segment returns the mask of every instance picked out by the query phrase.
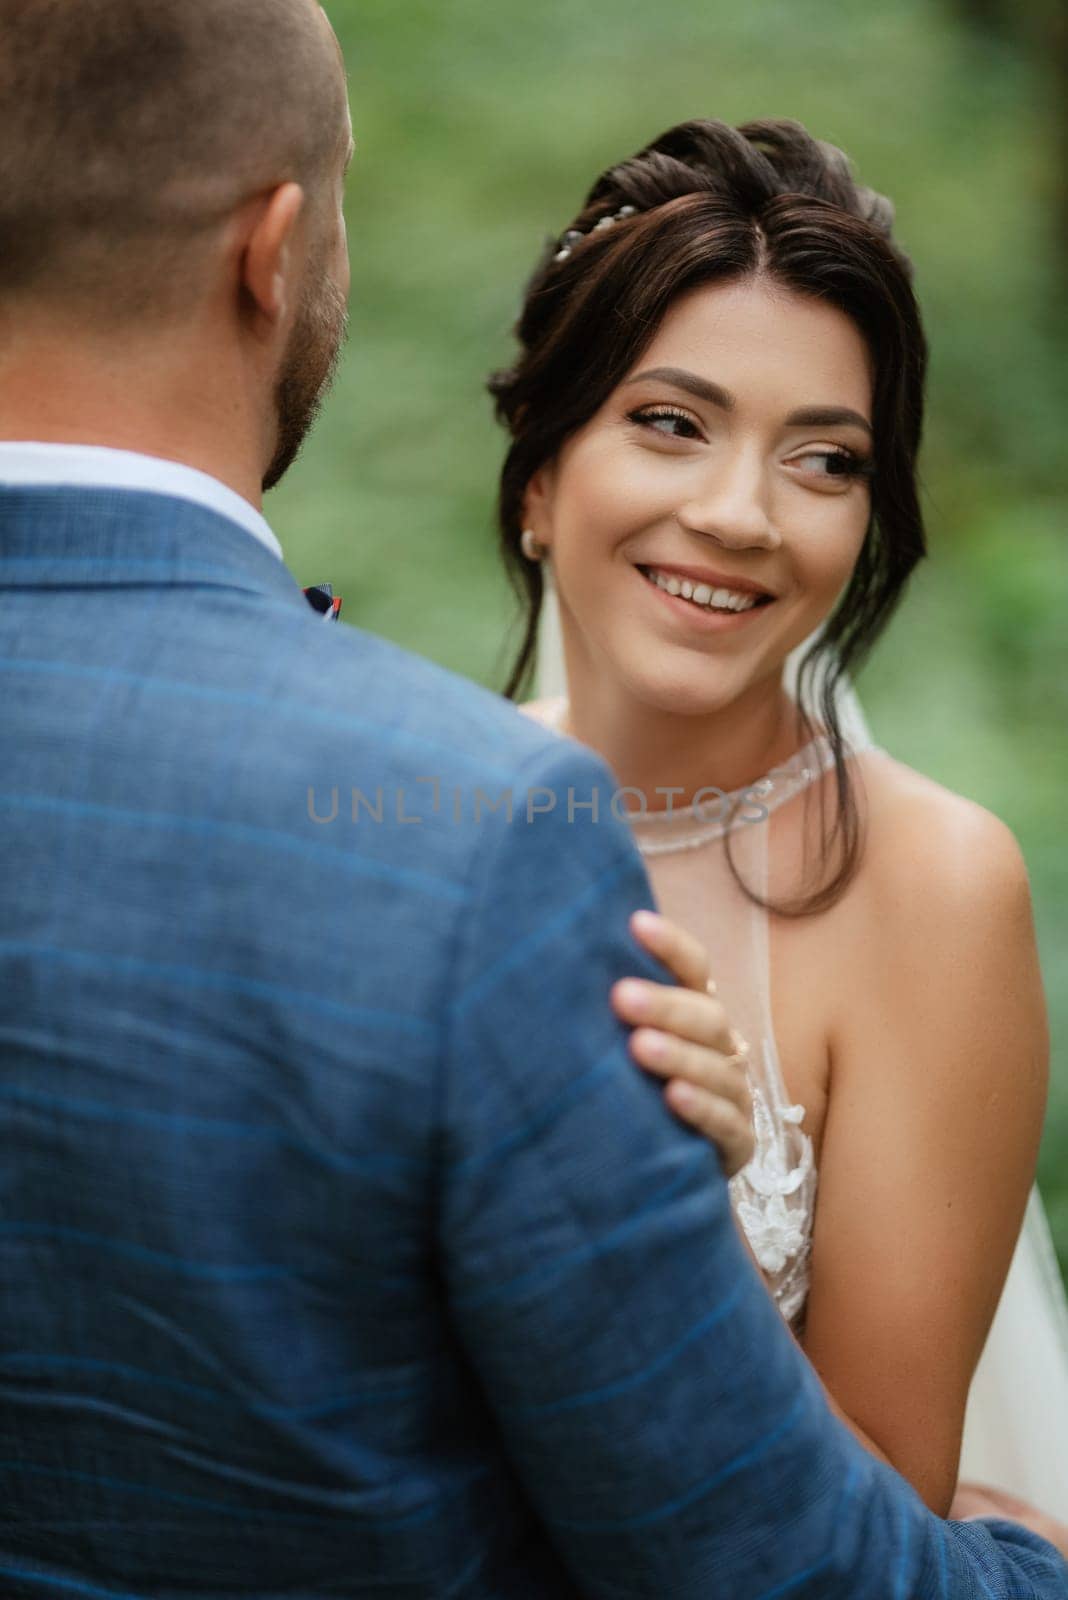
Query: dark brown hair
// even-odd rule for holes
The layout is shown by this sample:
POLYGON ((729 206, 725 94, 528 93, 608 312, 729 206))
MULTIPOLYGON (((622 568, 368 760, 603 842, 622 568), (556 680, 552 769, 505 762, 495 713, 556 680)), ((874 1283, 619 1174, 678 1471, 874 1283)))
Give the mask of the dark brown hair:
POLYGON ((516 332, 521 349, 515 364, 490 378, 498 419, 510 430, 511 442, 501 476, 498 511, 502 555, 525 614, 525 632, 504 693, 514 699, 525 689, 534 665, 544 582, 541 566, 524 558, 520 546, 523 501, 531 477, 597 412, 646 349, 673 301, 698 285, 761 276, 840 308, 860 330, 874 361, 874 468, 870 522, 850 583, 800 667, 798 701, 801 736, 815 732, 805 707, 813 693, 833 749, 838 801, 834 828, 823 828, 823 866, 837 839, 838 867, 811 897, 773 908, 785 915, 811 914, 833 904, 855 873, 860 851, 858 813, 846 764, 835 691, 842 677, 860 666, 887 623, 926 544, 915 475, 922 425, 927 348, 908 258, 891 239, 893 208, 886 198, 855 182, 843 152, 812 137, 798 122, 784 119, 754 121, 735 128, 713 119, 681 123, 597 180, 570 229, 584 234, 560 261, 560 240, 549 241, 529 283, 516 332), (598 231, 594 224, 628 205, 637 213, 598 231))
POLYGON ((314 191, 330 170, 330 154, 345 138, 345 79, 338 48, 314 0, 0 0, 0 301, 22 294, 50 298, 117 322, 173 308, 187 290, 192 255, 208 231, 244 200, 290 179, 314 191))

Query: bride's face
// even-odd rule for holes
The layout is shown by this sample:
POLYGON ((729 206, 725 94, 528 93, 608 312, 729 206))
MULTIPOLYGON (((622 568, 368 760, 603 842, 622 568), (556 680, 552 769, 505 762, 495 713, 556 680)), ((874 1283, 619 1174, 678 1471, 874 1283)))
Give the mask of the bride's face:
POLYGON ((763 681, 779 682, 785 657, 830 613, 858 558, 870 516, 870 488, 862 468, 871 461, 872 367, 866 344, 852 321, 836 308, 775 284, 734 282, 698 287, 675 302, 632 372, 528 485, 525 523, 549 549, 571 670, 618 677, 638 697, 667 711, 712 712, 763 681), (650 570, 717 589, 755 590, 770 597, 748 611, 712 610, 653 586, 650 570))

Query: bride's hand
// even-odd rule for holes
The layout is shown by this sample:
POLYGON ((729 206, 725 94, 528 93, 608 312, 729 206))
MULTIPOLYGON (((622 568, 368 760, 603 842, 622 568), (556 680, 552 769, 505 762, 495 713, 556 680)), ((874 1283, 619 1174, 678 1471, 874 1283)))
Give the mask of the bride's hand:
POLYGON ((636 1060, 646 1069, 668 1080, 665 1095, 672 1109, 719 1148, 725 1174, 730 1178, 750 1161, 755 1147, 751 1097, 746 1072, 747 1047, 729 1023, 723 1004, 709 992, 709 956, 701 942, 667 918, 641 910, 633 915, 630 925, 635 937, 681 981, 675 986, 627 978, 613 985, 611 994, 614 1010, 626 1022, 636 1026, 629 1043, 636 1060))
POLYGON ((990 1516, 1018 1522, 1045 1539, 1068 1559, 1068 1526, 1005 1491, 982 1484, 962 1481, 958 1485, 949 1514, 951 1520, 966 1520, 973 1517, 990 1516))

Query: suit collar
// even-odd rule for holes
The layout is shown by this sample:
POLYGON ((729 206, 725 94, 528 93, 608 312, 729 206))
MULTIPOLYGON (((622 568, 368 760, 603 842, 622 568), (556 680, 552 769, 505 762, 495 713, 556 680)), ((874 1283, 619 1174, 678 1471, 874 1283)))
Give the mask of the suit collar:
POLYGON ((132 451, 97 445, 0 440, 0 484, 12 486, 106 488, 151 491, 200 504, 238 523, 275 553, 279 559, 284 559, 280 544, 260 511, 219 479, 185 463, 132 451))
POLYGON ((154 586, 218 586, 255 592, 306 609, 306 600, 288 569, 266 545, 226 515, 190 500, 157 492, 113 487, 0 485, 0 589, 154 586))

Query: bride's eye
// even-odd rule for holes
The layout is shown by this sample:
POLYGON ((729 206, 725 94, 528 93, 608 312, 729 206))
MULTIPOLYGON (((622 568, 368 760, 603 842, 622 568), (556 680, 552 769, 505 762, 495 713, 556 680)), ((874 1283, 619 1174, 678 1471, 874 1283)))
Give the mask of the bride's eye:
POLYGON ((816 460, 825 462, 825 470, 811 474, 818 478, 845 480, 847 482, 855 480, 870 479, 874 476, 874 462, 870 457, 864 456, 844 447, 806 452, 791 459, 795 462, 816 460))
POLYGON ((639 408, 628 414, 627 420, 665 437, 691 439, 700 437, 700 430, 690 415, 682 409, 669 406, 639 408), (675 431, 676 429, 689 431, 675 431))

